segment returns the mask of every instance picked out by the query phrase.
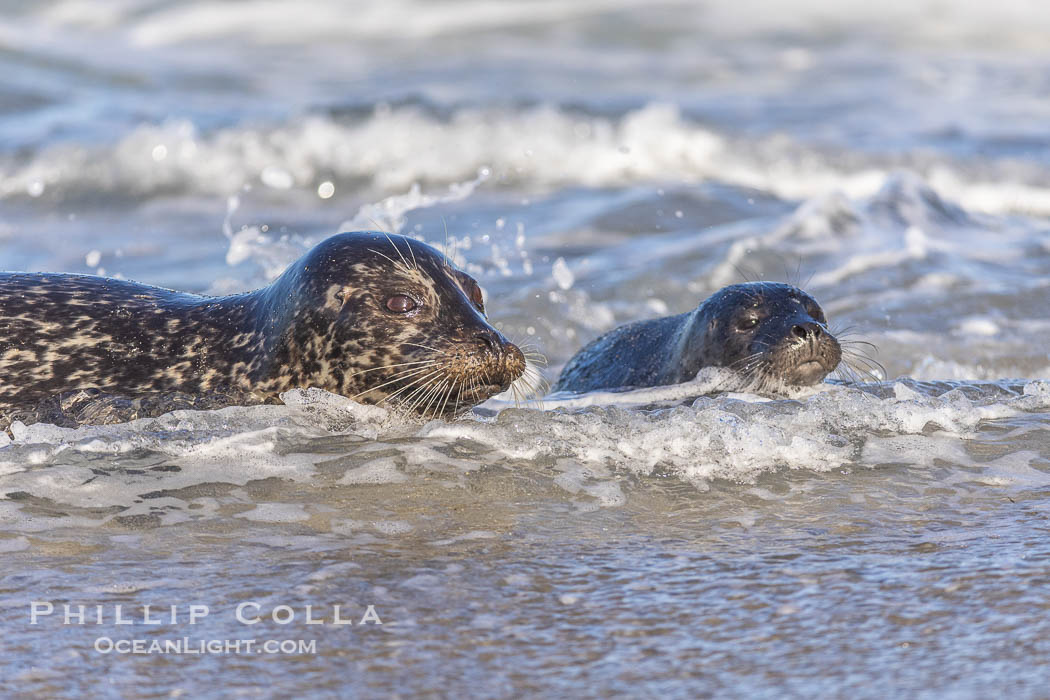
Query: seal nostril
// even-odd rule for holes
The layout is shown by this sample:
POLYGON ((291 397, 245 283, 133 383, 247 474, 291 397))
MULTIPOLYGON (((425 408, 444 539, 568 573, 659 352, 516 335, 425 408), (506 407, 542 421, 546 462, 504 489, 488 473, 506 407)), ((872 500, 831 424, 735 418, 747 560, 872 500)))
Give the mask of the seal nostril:
POLYGON ((484 332, 476 333, 476 338, 482 341, 482 342, 491 353, 499 353, 499 344, 492 334, 484 332))
POLYGON ((821 335, 821 329, 819 324, 808 322, 807 323, 797 324, 792 327, 792 334, 796 337, 802 339, 818 340, 821 335))

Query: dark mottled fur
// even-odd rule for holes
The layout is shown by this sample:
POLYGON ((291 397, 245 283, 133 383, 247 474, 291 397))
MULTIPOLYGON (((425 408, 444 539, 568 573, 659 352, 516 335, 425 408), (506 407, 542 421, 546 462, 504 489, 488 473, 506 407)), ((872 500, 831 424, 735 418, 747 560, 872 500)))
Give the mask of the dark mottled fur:
POLYGON ((823 311, 813 298, 794 286, 769 281, 727 286, 704 301, 698 308, 680 315, 636 322, 612 330, 581 349, 566 365, 553 389, 580 392, 602 389, 667 385, 692 380, 703 367, 724 367, 737 370, 742 381, 740 388, 775 394, 785 386, 802 386, 819 382, 838 365, 842 355, 838 341, 828 332, 823 311))
MULTIPOLYGON (((472 299, 477 282, 449 265, 441 254, 417 240, 374 232, 337 234, 316 246, 267 287, 248 293, 222 297, 206 297, 88 275, 0 273, 0 412, 16 419, 21 411, 76 390, 88 389, 129 397, 169 393, 186 397, 224 394, 241 402, 274 401, 278 393, 293 388, 315 387, 378 404, 403 388, 399 398, 408 400, 412 383, 443 382, 430 410, 447 415, 470 407, 507 388, 526 367, 521 352, 486 322, 483 309, 472 299), (398 315, 384 307, 386 298, 405 293, 420 302, 416 310, 398 315)), ((428 409, 418 401, 416 411, 428 409)))

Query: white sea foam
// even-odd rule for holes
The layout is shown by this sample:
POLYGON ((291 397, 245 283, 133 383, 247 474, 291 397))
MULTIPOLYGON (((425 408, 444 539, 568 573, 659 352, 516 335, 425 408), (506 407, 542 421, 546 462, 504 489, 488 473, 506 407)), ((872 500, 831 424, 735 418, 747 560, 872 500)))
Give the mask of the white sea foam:
MULTIPOLYGON (((718 477, 749 482, 762 472, 782 467, 826 471, 855 462, 864 444, 879 441, 883 433, 911 435, 930 430, 966 436, 983 420, 1011 416, 1022 410, 1046 409, 1045 382, 1032 382, 1023 396, 1001 402, 971 399, 957 389, 936 397, 926 396, 902 383, 894 385, 895 397, 882 399, 855 389, 832 386, 803 401, 749 401, 729 397, 701 398, 689 406, 645 412, 600 407, 581 413, 540 414, 532 411, 504 410, 494 424, 453 423, 429 426, 425 435, 477 441, 514 458, 534 459, 540 456, 570 456, 585 463, 612 464, 647 474, 658 466, 673 469, 692 481, 718 477)), ((651 391, 654 399, 663 400, 663 388, 651 391)))
MULTIPOLYGON (((33 183, 43 183, 50 192, 69 193, 84 190, 142 195, 171 191, 236 194, 246 185, 298 190, 315 198, 319 186, 333 177, 370 183, 376 193, 409 193, 409 199, 423 196, 415 188, 422 182, 464 187, 484 172, 500 183, 543 189, 575 185, 602 187, 646 183, 718 181, 762 190, 790 200, 823 197, 840 191, 851 198, 871 196, 892 179, 894 168, 856 156, 847 167, 813 149, 780 136, 739 141, 686 119, 674 105, 654 103, 615 118, 582 115, 550 105, 514 111, 497 108, 461 108, 446 121, 417 107, 380 108, 373 116, 352 123, 315 115, 272 127, 235 127, 204 134, 186 120, 139 127, 109 148, 62 145, 49 146, 26 163, 18 161, 0 162, 0 197, 22 196, 33 183), (161 145, 169 155, 159 162, 150 155, 161 145)), ((1012 179, 1008 170, 991 183, 984 174, 934 159, 929 165, 909 164, 925 174, 941 195, 966 203, 970 211, 1050 213, 1050 188, 1026 182, 1023 168, 1012 179)), ((347 222, 359 227, 392 216, 380 204, 347 222)))
MULTIPOLYGON (((939 461, 974 466, 963 445, 982 421, 1050 410, 1050 382, 1034 381, 1005 394, 994 385, 955 388, 936 395, 902 382, 887 385, 893 394, 882 398, 854 388, 832 385, 802 400, 759 401, 742 395, 702 397, 686 405, 650 410, 604 406, 567 410, 506 409, 493 420, 432 421, 423 426, 394 419, 387 412, 315 390, 285 395, 290 405, 235 408, 204 412, 184 411, 121 425, 65 429, 42 425, 16 427, 13 443, 0 449, 4 467, 0 487, 4 494, 19 494, 74 508, 119 507, 103 518, 78 516, 82 524, 105 522, 112 517, 161 517, 169 524, 191 517, 186 504, 195 503, 194 518, 214 517, 222 503, 207 493, 192 488, 211 483, 242 485, 275 476, 307 486, 334 468, 331 455, 310 450, 310 440, 362 431, 376 436, 344 444, 355 461, 346 463, 337 482, 347 487, 395 483, 411 489, 425 488, 428 480, 443 474, 446 489, 456 483, 454 477, 506 462, 543 464, 553 459, 557 465, 551 484, 585 505, 618 506, 627 500, 620 474, 669 473, 703 488, 714 478, 753 483, 762 474, 784 469, 815 472, 900 461, 921 465, 939 461), (101 453, 111 465, 100 472, 94 458, 101 453)), ((295 505, 263 502, 240 516, 260 523, 306 520, 310 513, 295 505)), ((1040 479, 1030 456, 1003 460, 987 478, 1027 483, 1040 479)), ((13 501, 5 504, 0 516, 14 530, 23 519, 13 501)), ((666 394, 653 388, 649 403, 666 399, 666 394)), ((31 529, 45 526, 39 518, 22 524, 31 529)))

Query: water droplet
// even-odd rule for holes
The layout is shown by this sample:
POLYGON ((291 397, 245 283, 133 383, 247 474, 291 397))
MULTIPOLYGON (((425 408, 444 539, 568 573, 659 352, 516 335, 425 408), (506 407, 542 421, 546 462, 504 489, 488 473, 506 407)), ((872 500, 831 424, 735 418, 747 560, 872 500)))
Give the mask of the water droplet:
POLYGON ((575 280, 574 276, 572 272, 565 261, 563 257, 558 257, 555 262, 552 268, 552 274, 556 283, 560 289, 567 290, 572 287, 575 280))

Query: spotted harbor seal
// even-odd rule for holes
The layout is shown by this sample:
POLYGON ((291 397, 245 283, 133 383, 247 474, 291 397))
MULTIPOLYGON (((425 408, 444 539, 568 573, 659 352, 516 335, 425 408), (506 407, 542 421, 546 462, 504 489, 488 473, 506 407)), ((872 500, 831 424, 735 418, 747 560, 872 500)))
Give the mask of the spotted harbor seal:
POLYGON ((829 332, 823 310, 811 296, 791 285, 771 282, 754 282, 732 285, 719 290, 692 311, 675 316, 640 321, 615 328, 580 350, 566 365, 554 387, 555 391, 585 392, 600 389, 659 386, 680 383, 693 379, 702 367, 722 367, 735 370, 741 381, 735 389, 777 394, 787 387, 812 385, 822 380, 837 367, 843 356, 839 341, 829 332))
POLYGON ((97 276, 47 273, 0 273, 0 412, 14 420, 21 410, 77 391, 77 396, 103 394, 130 397, 173 395, 181 398, 220 395, 239 403, 276 402, 278 393, 295 388, 316 387, 366 403, 399 405, 423 415, 452 417, 504 390, 527 372, 524 353, 487 322, 481 288, 473 278, 450 265, 444 255, 414 239, 374 231, 336 234, 317 245, 268 286, 248 293, 219 297, 207 297, 97 276))

